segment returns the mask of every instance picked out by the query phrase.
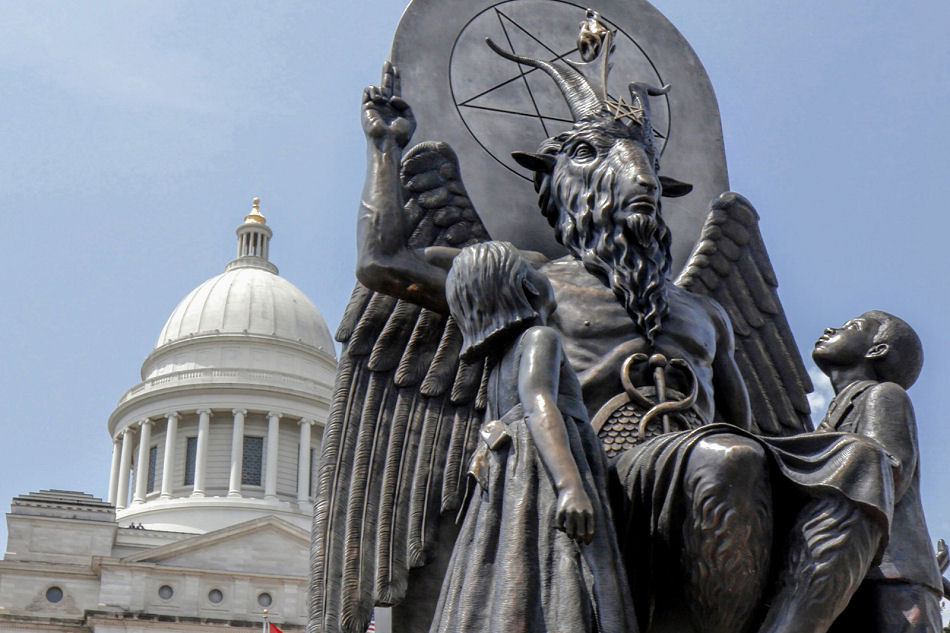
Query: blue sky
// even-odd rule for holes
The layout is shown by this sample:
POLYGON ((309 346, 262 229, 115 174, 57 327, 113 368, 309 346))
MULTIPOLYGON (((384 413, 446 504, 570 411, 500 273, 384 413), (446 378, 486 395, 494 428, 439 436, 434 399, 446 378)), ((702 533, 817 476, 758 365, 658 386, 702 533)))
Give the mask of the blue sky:
MULTIPOLYGON (((0 156, 0 255, 7 282, 0 315, 2 425, 0 506, 21 493, 55 486, 106 496, 111 447, 105 423, 120 394, 139 380, 138 371, 168 314, 191 288, 221 271, 234 252, 233 231, 257 195, 273 229, 272 261, 317 304, 333 330, 353 283, 355 213, 364 169, 358 110, 362 86, 375 81, 403 7, 400 0, 361 2, 359 13, 323 2, 0 2, 0 133, 5 150, 0 156)), ((689 40, 707 69, 719 100, 732 188, 756 204, 791 326, 805 353, 822 329, 873 307, 892 311, 915 325, 926 345, 924 374, 912 391, 920 428, 924 503, 933 537, 950 537, 946 449, 950 439, 942 397, 950 380, 950 292, 945 278, 950 192, 950 40, 946 36, 950 7, 944 0, 862 3, 659 0, 655 3, 689 40)))

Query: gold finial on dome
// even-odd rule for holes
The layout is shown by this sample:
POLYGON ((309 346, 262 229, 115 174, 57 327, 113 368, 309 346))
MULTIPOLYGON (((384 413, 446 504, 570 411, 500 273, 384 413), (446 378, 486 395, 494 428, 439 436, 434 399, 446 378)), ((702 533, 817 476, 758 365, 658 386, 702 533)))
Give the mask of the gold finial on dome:
POLYGON ((244 223, 253 223, 266 224, 266 218, 260 213, 259 206, 259 197, 254 197, 252 201, 252 207, 251 211, 244 219, 244 223))

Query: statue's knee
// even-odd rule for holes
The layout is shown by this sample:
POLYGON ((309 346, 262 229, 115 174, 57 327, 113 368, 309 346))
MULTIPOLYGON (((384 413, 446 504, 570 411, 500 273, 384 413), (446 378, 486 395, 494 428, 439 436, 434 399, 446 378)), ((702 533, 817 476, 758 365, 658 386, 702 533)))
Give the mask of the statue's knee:
POLYGON ((692 450, 689 456, 685 473, 687 483, 702 484, 741 494, 754 485, 767 485, 767 459, 765 451, 759 443, 745 437, 728 435, 717 435, 701 439, 692 450))

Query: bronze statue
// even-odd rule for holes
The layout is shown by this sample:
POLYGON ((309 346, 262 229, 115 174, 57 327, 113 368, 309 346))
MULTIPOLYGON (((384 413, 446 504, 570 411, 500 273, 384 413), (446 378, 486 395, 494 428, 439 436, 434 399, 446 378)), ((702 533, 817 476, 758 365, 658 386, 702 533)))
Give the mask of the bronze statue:
POLYGON ((844 431, 869 437, 877 441, 891 457, 895 475, 895 503, 888 544, 878 564, 870 570, 846 611, 832 629, 837 632, 872 631, 880 633, 941 631, 940 605, 944 587, 933 551, 920 500, 918 453, 916 423, 912 405, 905 391, 917 380, 923 361, 922 345, 915 332, 906 322, 890 314, 877 310, 864 313, 838 328, 828 328, 815 344, 813 355, 816 365, 830 377, 836 394, 818 428, 818 432, 844 431))
MULTIPOLYGON (((715 201, 691 260, 675 283, 669 279, 671 237, 660 212, 661 195, 686 195, 689 185, 658 175, 648 99, 656 90, 632 83, 630 102, 607 103, 573 67, 499 53, 543 71, 559 85, 576 120, 571 129, 547 140, 537 153, 516 155, 518 162, 534 170, 541 211, 571 255, 551 261, 537 253, 522 253, 552 285, 558 308, 549 319, 579 380, 584 402, 608 454, 614 457, 611 489, 618 540, 642 630, 666 630, 680 625, 704 633, 744 631, 823 633, 847 604, 887 534, 893 500, 888 461, 876 443, 849 433, 806 433, 808 380, 783 314, 753 208, 743 197, 728 192, 715 201)), ((367 175, 360 209, 358 283, 336 337, 344 343, 331 417, 326 428, 314 515, 312 632, 365 629, 373 604, 397 604, 409 596, 418 631, 427 627, 430 607, 421 594, 440 584, 454 532, 449 520, 463 501, 468 463, 489 403, 492 368, 481 359, 460 357, 465 340, 447 309, 445 272, 461 247, 490 239, 464 191, 455 154, 445 143, 421 143, 402 156, 416 126, 410 107, 400 96, 398 72, 387 63, 380 86, 365 91, 362 120, 368 143, 367 175)))

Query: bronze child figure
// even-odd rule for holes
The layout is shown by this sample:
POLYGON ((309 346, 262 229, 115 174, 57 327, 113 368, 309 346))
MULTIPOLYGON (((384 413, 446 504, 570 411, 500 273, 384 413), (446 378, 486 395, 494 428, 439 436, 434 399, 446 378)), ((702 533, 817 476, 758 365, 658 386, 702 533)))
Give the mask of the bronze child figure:
POLYGON ((915 381, 921 369, 923 356, 920 340, 912 328, 903 320, 882 311, 869 311, 837 328, 827 328, 816 343, 812 355, 819 368, 830 378, 836 395, 816 432, 838 431, 857 433, 877 441, 890 456, 895 478, 894 507, 889 540, 878 565, 871 568, 847 609, 833 626, 832 631, 872 631, 882 633, 941 631, 939 601, 942 595, 942 586, 920 501, 917 433, 914 412, 906 391, 915 381))
POLYGON ((455 258, 445 284, 448 306, 462 333, 462 358, 488 357, 490 370, 485 419, 470 470, 473 488, 436 610, 431 632, 544 631, 630 632, 638 629, 614 534, 606 494, 606 458, 589 423, 577 378, 562 352, 559 336, 545 324, 555 307, 553 290, 545 277, 533 269, 510 243, 486 242, 465 248, 455 258))

